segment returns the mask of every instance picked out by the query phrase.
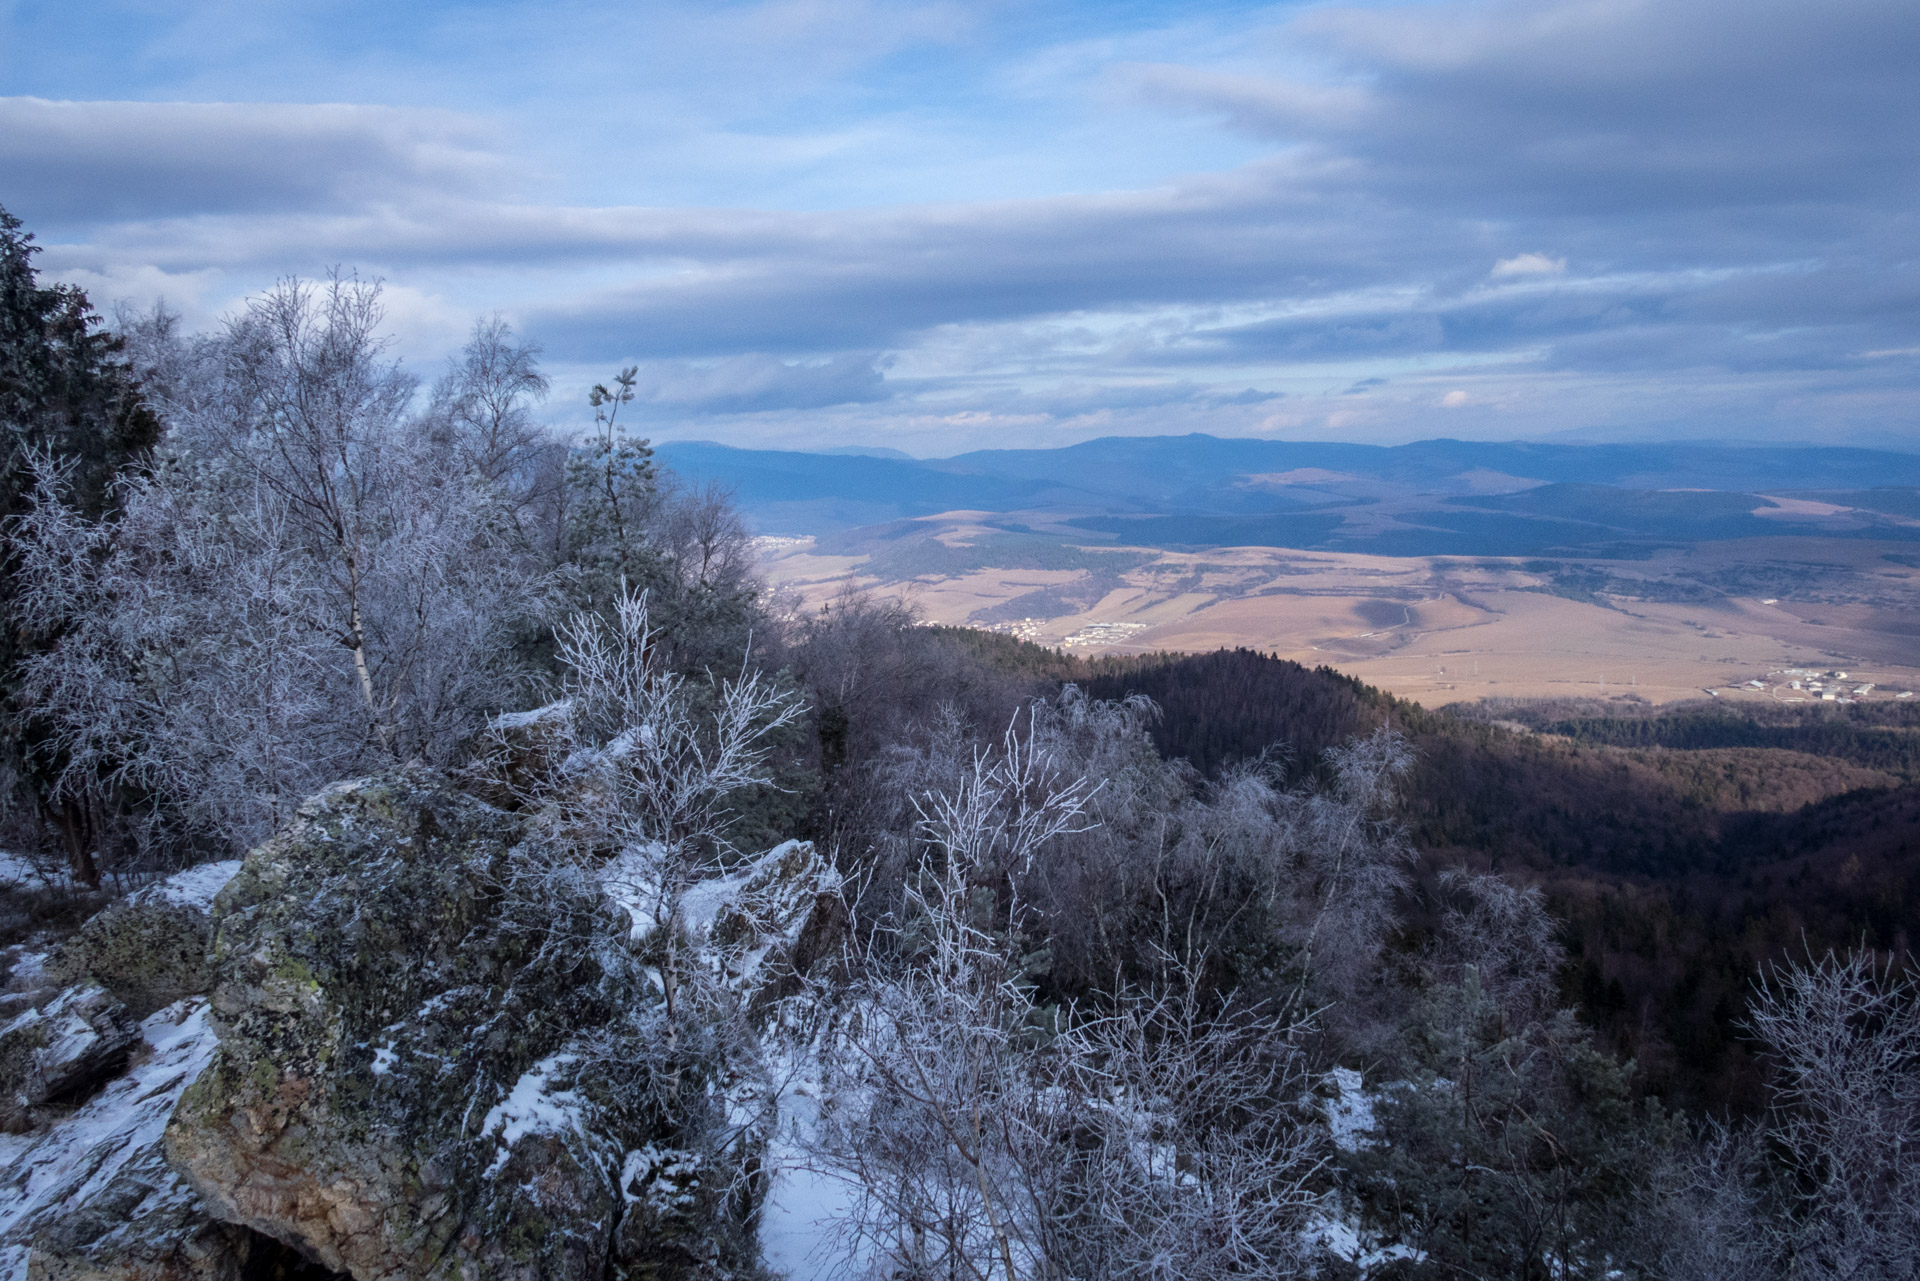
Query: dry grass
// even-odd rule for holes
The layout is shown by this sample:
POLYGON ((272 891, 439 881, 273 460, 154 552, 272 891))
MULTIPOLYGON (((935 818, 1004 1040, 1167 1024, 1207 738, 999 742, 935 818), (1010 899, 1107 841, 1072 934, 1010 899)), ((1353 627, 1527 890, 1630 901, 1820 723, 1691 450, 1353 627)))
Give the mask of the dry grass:
MULTIPOLYGON (((1845 669, 1852 683, 1875 683, 1872 699, 1920 689, 1920 572, 1885 560, 1880 545, 1847 539, 1785 538, 1706 544, 1655 562, 1577 561, 1581 571, 1616 575, 1613 588, 1578 600, 1555 592, 1555 577, 1517 559, 1401 558, 1263 548, 1225 548, 1196 553, 1158 552, 1095 603, 1079 612, 997 625, 1034 641, 1084 652, 1200 651, 1243 645, 1311 664, 1328 664, 1390 691, 1431 705, 1486 696, 1551 697, 1631 694, 1655 703, 1702 697, 1705 690, 1730 698, 1818 698, 1786 687, 1785 668, 1845 669), (1658 597, 1660 584, 1702 580, 1728 583, 1726 590, 1683 601, 1636 598, 1634 582, 1658 597), (1776 571, 1794 579, 1788 588, 1750 587, 1776 571)), ((864 575, 864 559, 776 548, 763 563, 770 582, 815 606, 849 584, 906 595, 930 623, 967 624, 976 613, 1036 590, 1072 584, 1080 571, 989 569, 953 576, 888 581, 864 575)), ((928 519, 942 542, 969 541, 981 528, 968 519, 928 519)))

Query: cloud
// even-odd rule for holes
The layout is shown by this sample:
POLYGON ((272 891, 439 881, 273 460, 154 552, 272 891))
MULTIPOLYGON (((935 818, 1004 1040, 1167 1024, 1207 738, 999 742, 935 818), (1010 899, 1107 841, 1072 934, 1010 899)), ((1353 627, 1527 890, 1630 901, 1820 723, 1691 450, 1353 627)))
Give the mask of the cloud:
POLYGON ((1490 272, 1490 276, 1497 279, 1503 277, 1545 275, 1563 275, 1567 266, 1565 258, 1556 259, 1537 253, 1522 253, 1496 262, 1490 272))
POLYGON ((702 365, 679 362, 659 362, 644 366, 636 388, 641 401, 657 408, 689 415, 737 414, 782 410, 799 410, 882 401, 891 397, 883 376, 884 357, 870 353, 844 353, 819 362, 792 362, 756 352, 702 365))
POLYGON ((1321 50, 1326 84, 1304 87, 1289 77, 1165 75, 1155 83, 1175 86, 1188 107, 1217 111, 1236 126, 1277 141, 1307 141, 1346 157, 1369 190, 1419 191, 1425 200, 1516 214, 1674 210, 1806 200, 1825 206, 1865 199, 1885 207, 1916 190, 1920 104, 1911 70, 1920 58, 1920 16, 1906 0, 1857 0, 1813 7, 1796 0, 1501 0, 1496 3, 1317 7, 1285 32, 1292 48, 1321 50))
POLYGON ((436 193, 474 193, 513 185, 513 172, 492 130, 478 120, 448 112, 351 105, 307 105, 276 103, 82 102, 0 97, 0 174, 6 175, 6 198, 20 216, 78 224, 205 215, 349 210, 436 193))
MULTIPOLYGON (((292 65, 318 67, 286 96, 411 93, 426 102, 464 66, 476 85, 458 111, 422 107, 0 98, 0 198, 44 232, 46 266, 101 291, 187 291, 205 313, 285 272, 354 265, 413 291, 403 316, 438 334, 460 310, 505 309, 564 366, 639 362, 652 412, 710 433, 835 433, 944 432, 1158 430, 1326 431, 1330 411, 1353 433, 1455 432, 1675 420, 1782 430, 1895 430, 1920 408, 1920 370, 1894 354, 1920 345, 1920 267, 1910 249, 1920 173, 1920 15, 1909 0, 1490 0, 1265 10, 1097 6, 1040 19, 1025 6, 879 5, 873 0, 778 0, 702 10, 672 3, 645 21, 594 7, 548 11, 507 3, 485 26, 441 23, 357 61, 309 41, 292 65), (975 175, 1031 170, 1017 199, 966 194, 975 175), (1159 172, 1138 168, 1144 138, 1176 159, 1159 172)), ((261 67, 275 35, 256 23, 240 51, 261 67)), ((188 86, 211 96, 243 79, 206 74, 188 86)))

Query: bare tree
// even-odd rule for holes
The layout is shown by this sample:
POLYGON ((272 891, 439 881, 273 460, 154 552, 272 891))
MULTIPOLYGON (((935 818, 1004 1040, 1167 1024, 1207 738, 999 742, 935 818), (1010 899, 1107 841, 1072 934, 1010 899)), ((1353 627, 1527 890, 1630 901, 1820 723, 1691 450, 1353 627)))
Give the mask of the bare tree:
POLYGON ((1193 979, 1160 993, 1117 993, 1104 1013, 1041 1007, 1028 971, 1020 883, 1059 839, 1087 831, 1092 782, 1061 771, 1048 709, 1037 708, 991 752, 977 751, 946 787, 916 798, 921 857, 895 921, 868 938, 855 961, 858 973, 814 1156, 855 1189, 846 1233, 896 1275, 988 1278, 1221 1276, 1268 1272, 1295 1258, 1316 1162, 1315 1140, 1287 1109, 1301 1094, 1300 1020, 1250 1010, 1240 1019, 1203 1000, 1193 979))
POLYGON ((498 314, 476 321, 464 350, 435 385, 426 420, 429 430, 444 435, 463 469, 513 494, 517 503, 531 500, 542 479, 541 458, 552 444, 550 435, 533 419, 531 404, 546 396, 550 383, 538 368, 539 344, 517 342, 511 326, 498 314))
POLYGON ((1666 1281, 1764 1281, 1779 1274, 1776 1234, 1768 1229, 1769 1215, 1765 1192, 1763 1138, 1754 1128, 1709 1124, 1693 1143, 1679 1146, 1655 1168, 1643 1194, 1637 1233, 1642 1240, 1641 1253, 1652 1273, 1666 1281))
POLYGON ((695 883, 720 871, 735 852, 729 839, 731 804, 744 790, 773 784, 768 762, 771 741, 803 713, 800 701, 743 660, 737 674, 696 682, 672 669, 645 594, 625 593, 618 599, 611 622, 597 614, 577 614, 559 630, 566 701, 557 708, 549 769, 521 787, 528 800, 543 807, 559 843, 587 856, 623 855, 624 893, 645 904, 664 956, 661 967, 670 1035, 682 1025, 678 994, 687 977, 685 899, 695 883))
POLYGON ((1784 1159, 1788 1178, 1783 1196, 1788 1212, 1776 1226, 1775 1237, 1790 1277, 1879 1281, 1920 1275, 1920 990, 1909 973, 1857 951, 1773 970, 1751 1010, 1750 1027, 1771 1049, 1778 1077, 1768 1136, 1784 1159))

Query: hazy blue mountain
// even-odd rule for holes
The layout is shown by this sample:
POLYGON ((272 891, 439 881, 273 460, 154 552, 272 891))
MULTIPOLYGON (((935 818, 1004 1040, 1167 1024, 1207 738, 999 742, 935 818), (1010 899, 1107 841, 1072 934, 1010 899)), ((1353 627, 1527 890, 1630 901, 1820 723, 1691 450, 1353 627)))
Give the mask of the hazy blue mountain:
POLYGON ((1920 511, 1920 454, 1845 448, 1752 446, 1695 443, 1586 445, 1435 440, 1390 447, 1339 443, 1226 439, 1198 435, 1102 438, 1058 449, 976 451, 944 459, 740 449, 708 443, 668 443, 658 449, 663 460, 687 479, 725 484, 757 530, 780 534, 823 534, 956 510, 1019 516, 1003 527, 1166 547, 1257 544, 1401 554, 1500 555, 1644 555, 1660 546, 1795 532, 1911 541, 1920 527, 1904 523, 1920 511), (1843 518, 1755 516, 1768 494, 1813 494, 1858 510, 1843 518))

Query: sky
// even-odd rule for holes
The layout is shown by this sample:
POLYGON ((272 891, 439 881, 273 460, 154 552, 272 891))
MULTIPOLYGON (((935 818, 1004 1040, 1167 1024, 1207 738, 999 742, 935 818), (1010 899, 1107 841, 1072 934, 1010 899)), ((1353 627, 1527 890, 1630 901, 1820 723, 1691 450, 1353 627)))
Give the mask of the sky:
POLYGON ((584 419, 586 387, 637 365, 640 429, 653 437, 784 448, 886 446, 929 457, 975 448, 1052 446, 1103 435, 1187 433, 1390 443, 1426 438, 1813 441, 1920 450, 1920 5, 1910 0, 1469 0, 1360 4, 1025 0, 731 0, 457 4, 415 0, 0 0, 0 201, 38 235, 43 271, 85 287, 98 304, 165 302, 207 329, 279 279, 340 269, 383 281, 394 350, 426 380, 436 376, 478 316, 498 312, 544 349, 553 422, 584 419))

